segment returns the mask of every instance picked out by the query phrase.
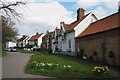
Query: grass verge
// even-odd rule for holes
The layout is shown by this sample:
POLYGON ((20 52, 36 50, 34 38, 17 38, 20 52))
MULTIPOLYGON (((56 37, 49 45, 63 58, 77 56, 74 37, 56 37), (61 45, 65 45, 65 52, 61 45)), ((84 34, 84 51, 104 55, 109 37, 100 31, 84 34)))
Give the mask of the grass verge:
POLYGON ((66 56, 55 55, 47 53, 36 54, 34 51, 35 55, 32 55, 31 59, 28 63, 25 69, 25 72, 29 74, 39 75, 43 75, 48 76, 60 78, 111 78, 111 77, 108 73, 100 74, 99 75, 94 73, 92 70, 94 66, 78 59, 72 57, 66 56))
POLYGON ((19 52, 27 54, 34 54, 38 52, 29 51, 21 49, 17 49, 17 52, 19 52))

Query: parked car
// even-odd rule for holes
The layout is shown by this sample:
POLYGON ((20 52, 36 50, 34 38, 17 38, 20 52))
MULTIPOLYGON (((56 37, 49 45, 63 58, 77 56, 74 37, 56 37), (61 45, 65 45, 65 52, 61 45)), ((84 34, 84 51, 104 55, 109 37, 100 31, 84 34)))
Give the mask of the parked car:
POLYGON ((16 48, 12 47, 8 48, 5 50, 11 52, 13 51, 14 53, 16 50, 16 48))

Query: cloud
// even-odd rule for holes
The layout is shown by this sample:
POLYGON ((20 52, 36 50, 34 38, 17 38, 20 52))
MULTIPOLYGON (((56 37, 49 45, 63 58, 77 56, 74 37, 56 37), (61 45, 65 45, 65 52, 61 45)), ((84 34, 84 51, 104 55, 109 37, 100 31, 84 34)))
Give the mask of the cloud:
POLYGON ((16 23, 15 27, 16 27, 21 35, 25 34, 28 35, 32 35, 36 33, 36 28, 37 30, 37 32, 42 33, 46 32, 46 30, 51 30, 51 31, 55 29, 56 25, 58 28, 61 21, 65 21, 66 23, 70 23, 74 20, 75 20, 72 16, 73 12, 72 11, 68 11, 64 6, 57 2, 52 2, 48 3, 30 3, 25 6, 26 7, 22 7, 18 9, 17 8, 18 12, 22 13, 22 16, 21 23, 16 23))
POLYGON ((77 7, 87 8, 95 6, 99 4, 99 0, 92 1, 88 0, 84 0, 83 2, 83 0, 79 0, 76 5, 77 5, 77 7))
POLYGON ((98 18, 102 18, 106 16, 107 15, 106 10, 102 7, 98 7, 94 10, 93 11, 98 18))
POLYGON ((118 2, 104 2, 105 6, 108 8, 114 9, 118 9, 118 2))
POLYGON ((86 9, 88 13, 89 12, 93 11, 96 15, 98 18, 102 18, 113 13, 117 12, 118 8, 118 1, 120 0, 114 0, 116 1, 110 0, 86 0, 82 1, 84 0, 80 0, 76 3, 77 7, 81 7, 85 9, 85 11, 86 9))

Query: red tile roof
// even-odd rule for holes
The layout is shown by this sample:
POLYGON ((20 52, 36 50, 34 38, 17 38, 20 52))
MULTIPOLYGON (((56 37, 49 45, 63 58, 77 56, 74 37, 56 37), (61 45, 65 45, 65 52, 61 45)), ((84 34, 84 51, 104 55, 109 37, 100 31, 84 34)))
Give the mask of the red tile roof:
POLYGON ((62 23, 64 28, 66 32, 72 31, 81 21, 87 17, 90 13, 89 13, 83 17, 79 20, 77 20, 73 22, 70 24, 65 24, 64 22, 60 22, 62 23))
POLYGON ((26 39, 28 36, 25 36, 21 37, 21 38, 16 41, 19 42, 20 42, 26 39))
POLYGON ((45 36, 49 36, 53 34, 53 32, 49 32, 45 34, 45 36))
POLYGON ((25 37, 25 41, 29 39, 31 37, 27 37, 26 39, 25 37))
POLYGON ((29 41, 38 39, 42 34, 37 34, 33 36, 29 39, 29 41))
POLYGON ((90 25, 86 30, 81 33, 78 37, 80 37, 88 35, 97 33, 102 32, 107 30, 114 29, 120 27, 120 25, 118 23, 118 17, 120 14, 120 12, 118 12, 114 14, 99 20, 91 24, 90 25))

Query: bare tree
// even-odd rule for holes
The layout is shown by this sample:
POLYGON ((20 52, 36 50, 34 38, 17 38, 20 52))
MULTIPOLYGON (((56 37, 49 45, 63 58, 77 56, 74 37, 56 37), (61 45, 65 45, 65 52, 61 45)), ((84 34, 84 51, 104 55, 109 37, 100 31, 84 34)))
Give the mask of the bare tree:
POLYGON ((11 17, 11 15, 15 17, 15 18, 20 17, 20 13, 18 13, 15 9, 15 7, 20 7, 20 5, 25 5, 27 3, 25 2, 19 1, 13 2, 9 3, 11 2, 7 3, 9 2, 6 3, 1 0, 0 1, 0 12, 4 11, 7 16, 11 17))

